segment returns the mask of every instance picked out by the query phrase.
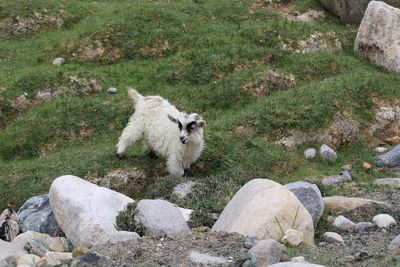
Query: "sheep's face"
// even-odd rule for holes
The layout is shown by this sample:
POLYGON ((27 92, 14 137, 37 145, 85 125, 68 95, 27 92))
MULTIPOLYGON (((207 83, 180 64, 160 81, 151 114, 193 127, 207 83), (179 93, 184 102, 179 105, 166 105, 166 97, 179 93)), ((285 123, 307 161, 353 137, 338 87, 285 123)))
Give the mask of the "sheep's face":
POLYGON ((194 135, 196 135, 201 132, 201 134, 204 126, 205 126, 205 122, 202 117, 195 113, 189 114, 189 115, 183 112, 182 111, 177 118, 173 117, 173 116, 168 114, 168 117, 172 122, 176 123, 179 129, 180 133, 180 140, 183 144, 187 144, 191 140, 194 135))

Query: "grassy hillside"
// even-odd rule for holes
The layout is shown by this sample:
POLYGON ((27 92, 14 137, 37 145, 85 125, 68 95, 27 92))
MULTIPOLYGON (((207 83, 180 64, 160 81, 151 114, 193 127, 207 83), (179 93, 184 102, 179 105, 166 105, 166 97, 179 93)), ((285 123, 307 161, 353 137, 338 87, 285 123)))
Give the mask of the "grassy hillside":
MULTIPOLYGON (((372 162, 373 148, 368 139, 360 138, 352 145, 338 147, 339 160, 333 164, 317 159, 307 162, 303 157, 304 148, 311 146, 319 147, 321 143, 307 143, 295 149, 287 149, 274 142, 296 131, 315 132, 328 127, 338 112, 346 113, 356 120, 361 131, 374 121, 374 98, 390 103, 400 96, 400 76, 388 73, 355 56, 352 47, 358 25, 343 25, 329 14, 312 22, 289 21, 274 11, 262 5, 263 1, 246 0, 238 1, 225 0, 133 1, 66 1, 62 0, 32 1, 0 0, 0 20, 15 23, 22 18, 33 18, 36 11, 49 19, 39 25, 20 34, 2 33, 0 47, 0 211, 8 204, 18 209, 29 197, 47 192, 52 181, 58 176, 72 174, 81 177, 95 176, 100 177, 117 168, 137 167, 146 173, 146 189, 132 199, 163 197, 185 207, 195 209, 195 225, 213 225, 212 213, 219 213, 240 186, 255 177, 267 177, 282 183, 303 179, 319 182, 323 175, 336 175, 344 164, 353 164, 355 181, 335 189, 321 187, 325 195, 340 194, 349 196, 354 188, 369 190, 374 179, 391 174, 361 169, 361 162, 372 162), (125 160, 117 160, 114 155, 114 149, 120 134, 133 110, 126 93, 126 86, 135 86, 143 95, 160 95, 168 99, 180 109, 203 114, 207 122, 205 151, 186 177, 178 178, 166 176, 163 159, 154 160, 143 155, 141 145, 133 146, 125 160), (263 97, 257 97, 243 87, 267 69, 294 75, 297 84, 285 90, 274 91, 263 97), (334 52, 299 53, 284 51, 281 43, 295 43, 306 38, 317 31, 323 33, 334 32, 344 49, 334 52), (99 93, 92 92, 71 94, 49 101, 41 101, 36 98, 38 92, 54 91, 65 86, 84 87, 92 78, 104 89, 99 93), (189 179, 201 183, 189 198, 182 200, 175 199, 170 192, 176 184, 189 179), (252 134, 243 136, 234 132, 240 126, 252 128, 252 134), (60 67, 52 65, 52 59, 60 56, 68 61, 60 67), (109 95, 106 91, 112 85, 119 89, 117 94, 109 95), (17 98, 26 93, 25 104, 16 105, 17 98), (61 18, 62 24, 52 25, 51 18, 61 18), (72 82, 70 77, 77 77, 80 82, 72 82)), ((310 9, 323 10, 316 0, 293 0, 286 7, 302 12, 310 9)))

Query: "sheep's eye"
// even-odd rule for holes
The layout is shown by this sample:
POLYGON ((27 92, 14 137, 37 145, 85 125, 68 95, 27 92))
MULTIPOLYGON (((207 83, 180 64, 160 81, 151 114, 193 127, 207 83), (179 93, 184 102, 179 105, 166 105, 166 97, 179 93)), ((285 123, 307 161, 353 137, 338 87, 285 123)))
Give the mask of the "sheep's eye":
POLYGON ((181 131, 182 129, 182 125, 178 120, 178 126, 181 131))
POLYGON ((190 131, 194 129, 196 125, 195 126, 195 122, 191 122, 191 123, 187 125, 187 130, 190 131))

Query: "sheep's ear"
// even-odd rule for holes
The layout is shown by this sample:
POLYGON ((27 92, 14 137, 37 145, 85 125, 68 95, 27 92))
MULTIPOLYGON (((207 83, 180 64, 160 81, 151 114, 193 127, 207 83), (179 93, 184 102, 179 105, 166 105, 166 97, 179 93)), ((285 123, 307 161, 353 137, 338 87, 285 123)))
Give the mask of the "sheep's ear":
POLYGON ((201 119, 196 122, 196 123, 198 127, 205 127, 206 123, 206 121, 202 119, 201 119))
POLYGON ((169 114, 167 115, 170 120, 175 123, 178 123, 178 120, 171 115, 169 114))

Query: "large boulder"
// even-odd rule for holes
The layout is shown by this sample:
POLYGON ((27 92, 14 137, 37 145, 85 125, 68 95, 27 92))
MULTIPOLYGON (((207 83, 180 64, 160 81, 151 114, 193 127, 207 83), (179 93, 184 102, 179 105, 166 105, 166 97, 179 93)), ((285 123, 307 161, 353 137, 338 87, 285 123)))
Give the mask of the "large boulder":
POLYGON ((324 206, 321 193, 317 185, 302 181, 292 183, 284 185, 293 193, 294 193, 299 200, 309 212, 311 215, 315 226, 322 215, 324 211, 324 206))
POLYGON ((213 231, 236 232, 245 236, 254 235, 261 239, 271 238, 280 241, 287 229, 294 228, 299 231, 302 231, 304 235, 304 244, 313 245, 314 231, 313 221, 311 215, 303 205, 291 191, 285 187, 273 181, 266 179, 254 179, 243 186, 234 196, 225 208, 215 224, 212 228, 213 231))
MULTIPOLYGON (((359 23, 362 21, 363 17, 368 5, 371 0, 320 0, 320 3, 332 13, 340 18, 342 22, 347 23, 359 23)), ((385 0, 385 2, 392 6, 396 7, 400 7, 400 0, 385 0)))
POLYGON ((37 196, 31 198, 26 201, 22 207, 18 211, 20 230, 21 232, 25 232, 29 230, 37 232, 44 233, 48 234, 52 236, 65 236, 58 224, 54 216, 53 211, 50 205, 49 199, 47 194, 43 195, 37 196))
MULTIPOLYGON (((400 40, 400 10, 380 1, 371 1, 369 4, 359 28, 354 47, 355 52, 359 55, 367 59, 373 63, 390 71, 400 73, 400 43, 395 40, 400 40)), ((400 1, 398 6, 400 7, 400 1)))
POLYGON ((132 199, 124 195, 106 188, 100 187, 75 176, 67 175, 58 178, 52 182, 49 194, 50 203, 54 213, 55 217, 66 236, 70 240, 74 246, 81 245, 86 246, 99 245, 111 242, 115 242, 129 240, 135 240, 140 237, 134 232, 118 231, 115 229, 116 219, 118 212, 123 210, 126 205, 133 202, 132 199))
POLYGON ((142 200, 138 202, 135 212, 135 220, 140 223, 145 227, 145 231, 147 235, 156 236, 182 236, 190 234, 191 232, 179 208, 167 201, 158 199, 156 200, 142 200))

